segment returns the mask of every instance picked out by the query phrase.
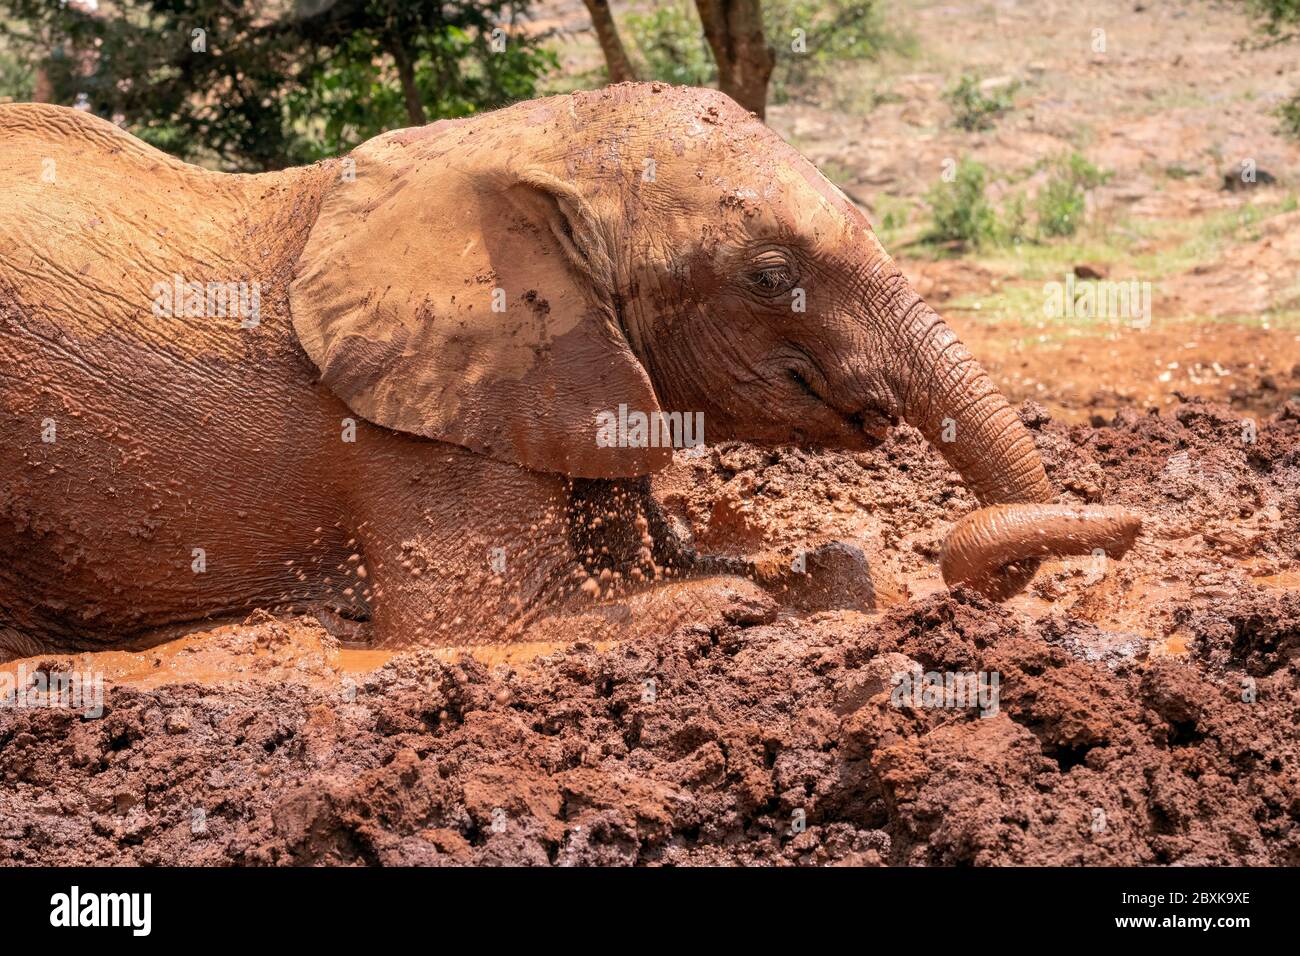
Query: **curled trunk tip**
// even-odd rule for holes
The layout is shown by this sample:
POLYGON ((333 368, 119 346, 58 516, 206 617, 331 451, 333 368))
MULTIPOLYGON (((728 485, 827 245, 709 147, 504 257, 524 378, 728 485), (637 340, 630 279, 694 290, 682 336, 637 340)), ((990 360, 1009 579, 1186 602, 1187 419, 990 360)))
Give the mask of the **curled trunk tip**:
POLYGON ((994 600, 1004 600, 1020 590, 1031 580, 1039 558, 1088 554, 1100 550, 1113 559, 1121 557, 1131 548, 1142 525, 1142 517, 1118 507, 1044 504, 1009 504, 984 507, 961 519, 947 537, 939 564, 947 587, 967 586, 994 600))

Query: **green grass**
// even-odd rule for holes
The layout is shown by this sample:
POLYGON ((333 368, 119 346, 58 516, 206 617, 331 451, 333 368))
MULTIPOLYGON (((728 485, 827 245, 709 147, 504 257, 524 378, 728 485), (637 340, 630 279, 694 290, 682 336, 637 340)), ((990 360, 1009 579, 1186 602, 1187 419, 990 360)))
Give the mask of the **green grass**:
MULTIPOLYGON (((1005 284, 991 294, 961 296, 946 305, 946 309, 969 316, 983 316, 999 321, 1016 321, 1023 327, 1037 329, 1036 335, 1024 337, 1021 342, 1031 342, 1045 335, 1045 342, 1129 326, 1128 320, 1108 317, 1048 316, 1043 313, 1044 297, 1042 284, 1005 284)), ((1177 322, 1196 325, 1217 324, 1263 328, 1282 331, 1300 331, 1300 302, 1293 307, 1273 310, 1264 314, 1194 315, 1162 316, 1156 311, 1152 318, 1153 323, 1171 319, 1177 322)), ((1153 282, 1153 299, 1158 299, 1160 294, 1159 283, 1153 282)), ((1054 280, 1059 282, 1063 276, 1057 275, 1054 280)))
MULTIPOLYGON (((1186 220, 1150 220, 1123 218, 1091 223, 1075 235, 1050 241, 984 246, 966 257, 999 274, 1028 281, 1044 281, 1057 278, 1081 262, 1102 265, 1123 264, 1125 275, 1136 275, 1151 281, 1186 271, 1197 265, 1220 260, 1231 246, 1258 240, 1262 234, 1260 226, 1271 217, 1296 210, 1298 200, 1292 194, 1275 201, 1248 204, 1236 209, 1220 210, 1186 220)), ((952 252, 927 239, 908 248, 909 255, 929 259, 952 258, 952 252)))
MULTIPOLYGON (((1048 341, 1116 326, 1111 318, 1064 316, 1048 318, 1044 313, 1043 284, 1061 280, 1081 262, 1101 266, 1115 282, 1135 278, 1153 283, 1153 297, 1159 298, 1161 281, 1205 263, 1224 261, 1234 247, 1260 238, 1260 225, 1273 216, 1292 211, 1298 206, 1294 194, 1279 200, 1212 212, 1192 219, 1175 221, 1120 220, 1107 224, 1093 224, 1075 236, 1050 242, 981 248, 967 259, 1005 278, 996 292, 958 297, 948 305, 951 310, 1003 320, 1017 320, 1030 329, 1046 323, 1040 332, 1048 341)), ((1177 316, 1179 322, 1211 322, 1289 330, 1300 329, 1300 280, 1282 307, 1268 313, 1227 316, 1177 316)), ((921 244, 909 252, 942 256, 946 251, 921 244)), ((1039 340, 1038 335, 1027 337, 1026 342, 1039 340)))

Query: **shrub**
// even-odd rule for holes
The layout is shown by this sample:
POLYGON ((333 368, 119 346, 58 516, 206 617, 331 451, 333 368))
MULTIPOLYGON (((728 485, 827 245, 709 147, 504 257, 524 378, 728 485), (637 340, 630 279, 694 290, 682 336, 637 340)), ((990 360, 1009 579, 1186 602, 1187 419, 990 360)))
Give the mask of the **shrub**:
POLYGON ((1054 171, 1037 198, 1038 225, 1040 234, 1049 237, 1061 237, 1074 235, 1086 216, 1086 192, 1104 183, 1109 177, 1079 153, 1073 153, 1053 161, 1054 171))
MULTIPOLYGON (((1256 27, 1262 35, 1261 45, 1268 46, 1300 40, 1300 0, 1246 0, 1247 11, 1256 22, 1256 27)), ((1282 105, 1277 112, 1283 134, 1295 138, 1300 138, 1300 94, 1282 105)))
POLYGON ((30 66, 0 47, 0 102, 29 100, 32 95, 34 84, 34 72, 30 66))
MULTIPOLYGON (((776 61, 771 81, 772 99, 778 102, 827 78, 840 62, 875 59, 886 47, 901 43, 885 26, 876 0, 766 0, 763 4, 764 28, 767 41, 775 50, 776 61)), ((647 13, 629 13, 623 20, 631 47, 641 62, 643 78, 694 86, 706 86, 714 84, 718 73, 694 4, 686 0, 672 0, 647 13)))
POLYGON ((717 79, 717 68, 703 35, 703 29, 693 4, 684 0, 659 6, 648 14, 629 14, 625 19, 627 32, 644 65, 643 76, 648 79, 692 86, 709 86, 717 79))
POLYGON ((997 119, 1012 108, 1014 95, 1020 84, 1014 82, 992 90, 987 94, 982 90, 979 78, 965 73, 957 82, 944 93, 944 98, 954 113, 954 125, 968 131, 991 130, 997 119))
POLYGON ((1086 195, 1072 179, 1054 176, 1047 183, 1038 195, 1037 204, 1039 229, 1042 234, 1049 237, 1073 236, 1086 214, 1086 195))
POLYGON ((1004 205, 1002 220, 999 231, 1000 240, 1012 244, 1018 244, 1028 239, 1028 216, 1025 206, 1025 197, 1018 193, 1009 198, 1004 205))
POLYGON ((763 0, 765 35, 776 51, 776 63, 771 82, 773 99, 778 102, 788 99, 794 92, 820 84, 832 75, 837 65, 847 62, 877 59, 885 49, 899 45, 900 41, 885 26, 877 0, 763 0))
POLYGON ((932 213, 932 225, 928 238, 942 242, 957 241, 976 246, 996 240, 998 229, 997 217, 985 194, 986 170, 983 165, 972 160, 964 160, 958 165, 953 182, 941 182, 931 189, 926 197, 932 213))
POLYGON ((1281 123, 1281 130, 1283 134, 1291 138, 1300 139, 1300 95, 1287 101, 1276 111, 1281 123))

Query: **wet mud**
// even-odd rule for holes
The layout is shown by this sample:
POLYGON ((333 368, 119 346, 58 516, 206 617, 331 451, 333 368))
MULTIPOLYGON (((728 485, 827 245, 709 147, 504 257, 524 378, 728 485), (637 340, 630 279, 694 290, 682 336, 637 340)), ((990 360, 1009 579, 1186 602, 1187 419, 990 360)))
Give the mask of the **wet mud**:
POLYGON ((97 670, 107 682, 101 717, 41 706, 0 708, 0 864, 744 864, 749 865, 1300 864, 1300 405, 1290 401, 1245 426, 1241 410, 1195 400, 1156 414, 1128 409, 1084 425, 1058 421, 1032 402, 1020 407, 1063 503, 1123 506, 1143 515, 1143 531, 1123 561, 1085 556, 1045 561, 1029 590, 1003 604, 943 587, 937 560, 947 532, 976 502, 918 433, 902 427, 877 449, 849 454, 731 444, 681 454, 653 489, 678 531, 703 549, 804 571, 743 615, 721 608, 665 632, 596 642, 576 624, 569 641, 471 650, 374 651, 340 646, 315 620, 265 614, 143 651, 23 659, 2 666, 5 675, 97 670))

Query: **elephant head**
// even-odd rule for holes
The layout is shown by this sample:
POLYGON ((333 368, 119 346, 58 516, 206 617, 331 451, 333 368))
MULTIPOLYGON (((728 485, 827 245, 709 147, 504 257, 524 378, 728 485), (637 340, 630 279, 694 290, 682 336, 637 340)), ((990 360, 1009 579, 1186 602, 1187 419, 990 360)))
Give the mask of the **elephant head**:
POLYGON ((290 289, 294 328, 325 383, 359 415, 383 426, 454 443, 534 469, 595 478, 641 476, 667 465, 672 449, 648 443, 597 441, 602 415, 622 406, 641 413, 702 413, 709 437, 852 447, 870 446, 901 418, 919 429, 961 475, 984 506, 955 527, 942 563, 945 578, 1002 598, 1024 586, 1034 572, 1036 555, 1105 549, 1119 555, 1132 543, 1139 521, 1113 509, 1057 507, 1032 437, 952 330, 922 301, 881 246, 862 212, 792 148, 723 94, 651 84, 623 84, 600 91, 525 103, 481 118, 388 133, 356 149, 323 203, 290 289))

